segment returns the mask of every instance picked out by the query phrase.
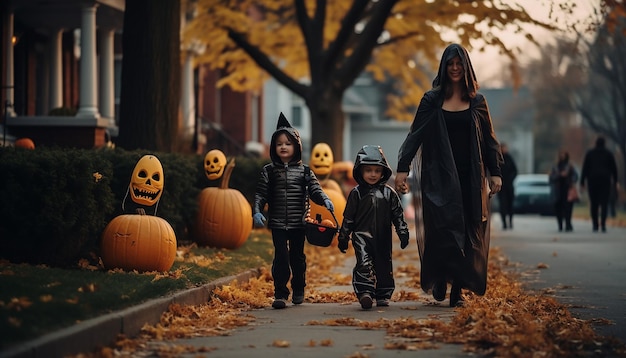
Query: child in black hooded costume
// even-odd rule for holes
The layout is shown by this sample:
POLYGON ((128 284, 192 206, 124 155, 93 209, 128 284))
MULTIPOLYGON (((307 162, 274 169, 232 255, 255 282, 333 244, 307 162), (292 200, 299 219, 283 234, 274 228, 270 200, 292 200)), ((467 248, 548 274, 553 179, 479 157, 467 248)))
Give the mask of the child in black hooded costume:
POLYGON ((407 248, 409 237, 408 226, 404 219, 402 206, 398 194, 393 188, 386 184, 392 173, 382 150, 379 146, 365 145, 357 154, 353 170, 353 176, 358 184, 349 194, 338 239, 338 247, 342 253, 346 252, 350 236, 355 250, 356 264, 353 270, 352 283, 356 294, 363 309, 371 309, 374 297, 378 306, 387 306, 395 288, 392 263, 392 233, 391 229, 392 223, 400 240, 402 249, 407 248))
POLYGON ((334 211, 334 207, 331 201, 323 191, 318 180, 312 171, 302 164, 302 145, 298 131, 292 127, 282 113, 280 113, 276 130, 272 135, 270 147, 270 158, 272 163, 265 165, 261 172, 256 191, 253 212, 254 227, 263 227, 266 220, 262 213, 266 204, 268 204, 268 228, 272 230, 272 237, 275 250, 272 271, 275 289, 273 307, 277 309, 285 308, 290 294, 287 284, 291 276, 291 287, 293 291, 292 302, 297 305, 303 303, 306 283, 305 275, 306 269, 306 257, 304 253, 305 233, 304 217, 306 209, 305 205, 307 198, 306 188, 308 183, 308 194, 313 202, 319 205, 323 205, 330 211, 334 211))

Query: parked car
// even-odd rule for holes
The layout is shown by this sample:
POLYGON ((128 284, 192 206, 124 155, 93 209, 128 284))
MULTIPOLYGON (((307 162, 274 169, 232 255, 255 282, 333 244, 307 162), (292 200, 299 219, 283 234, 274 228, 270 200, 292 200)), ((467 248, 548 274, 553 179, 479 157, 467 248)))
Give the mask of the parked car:
POLYGON ((549 181, 549 176, 546 174, 520 174, 515 178, 514 183, 515 195, 513 207, 515 213, 526 214, 554 215, 554 205, 551 196, 551 189, 549 181))

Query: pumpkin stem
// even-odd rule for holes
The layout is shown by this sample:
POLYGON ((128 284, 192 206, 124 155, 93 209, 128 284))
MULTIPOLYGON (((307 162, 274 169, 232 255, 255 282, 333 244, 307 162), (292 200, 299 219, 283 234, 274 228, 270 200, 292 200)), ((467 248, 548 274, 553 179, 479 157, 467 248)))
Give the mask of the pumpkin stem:
POLYGON ((145 209, 143 208, 137 208, 136 211, 137 214, 140 215, 146 215, 145 209))
POLYGON ((228 163, 224 172, 220 186, 220 189, 228 189, 229 187, 229 182, 233 169, 235 166, 235 158, 233 157, 228 163))

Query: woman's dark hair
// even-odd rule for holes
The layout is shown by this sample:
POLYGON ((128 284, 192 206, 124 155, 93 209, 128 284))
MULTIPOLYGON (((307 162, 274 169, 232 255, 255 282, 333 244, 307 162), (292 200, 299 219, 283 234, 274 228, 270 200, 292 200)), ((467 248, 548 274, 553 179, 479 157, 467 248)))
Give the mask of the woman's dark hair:
POLYGON ((433 88, 439 88, 442 92, 445 98, 451 98, 453 91, 447 73, 447 63, 458 56, 460 58, 464 71, 464 75, 462 99, 468 101, 473 98, 475 98, 479 87, 472 64, 467 51, 465 48, 458 44, 451 44, 445 49, 440 62, 438 74, 433 81, 433 88))

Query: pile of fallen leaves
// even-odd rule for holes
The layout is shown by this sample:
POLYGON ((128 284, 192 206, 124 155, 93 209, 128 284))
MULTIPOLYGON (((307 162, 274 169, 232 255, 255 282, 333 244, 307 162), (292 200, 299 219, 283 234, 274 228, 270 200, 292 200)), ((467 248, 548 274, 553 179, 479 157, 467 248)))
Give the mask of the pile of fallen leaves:
MULTIPOLYGON (((465 351, 498 357, 626 356, 626 349, 621 341, 597 335, 593 329, 592 322, 573 317, 564 305, 547 295, 526 293, 513 270, 508 269, 509 262, 498 250, 491 249, 489 268, 489 288, 483 297, 464 293, 466 303, 463 307, 454 309, 456 314, 451 320, 443 320, 436 317, 425 319, 406 318, 365 321, 347 317, 307 322, 310 325, 349 326, 370 329, 384 329, 388 335, 386 349, 412 350, 437 349, 440 344, 462 344, 465 351)), ((114 347, 107 347, 94 354, 82 354, 77 357, 147 356, 153 354, 160 356, 174 356, 184 353, 208 352, 216 348, 167 344, 163 341, 202 336, 231 335, 236 328, 251 324, 255 319, 246 311, 271 306, 273 292, 272 278, 267 269, 262 269, 260 276, 245 282, 237 282, 215 289, 208 304, 193 306, 172 305, 157 325, 146 325, 139 336, 131 338, 120 336, 114 347)), ((341 255, 336 248, 319 248, 307 246, 308 280, 306 303, 336 302, 356 302, 353 292, 330 292, 322 289, 327 286, 350 283, 350 272, 336 272, 348 255, 341 255)), ((426 300, 419 293, 419 269, 412 265, 396 267, 395 276, 404 278, 402 285, 414 290, 395 292, 393 301, 426 300)), ((419 263, 418 259, 412 257, 410 262, 419 263)), ((274 342, 280 345, 290 342, 274 342)))

